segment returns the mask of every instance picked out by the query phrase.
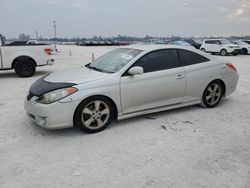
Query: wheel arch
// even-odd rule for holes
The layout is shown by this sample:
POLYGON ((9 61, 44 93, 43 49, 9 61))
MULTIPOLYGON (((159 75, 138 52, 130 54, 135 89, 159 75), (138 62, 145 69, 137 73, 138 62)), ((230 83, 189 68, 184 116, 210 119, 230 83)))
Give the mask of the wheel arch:
POLYGON ((242 52, 244 55, 244 51, 246 55, 248 53, 248 49, 244 47, 243 49, 242 47, 242 52))
POLYGON ((74 112, 73 119, 73 121, 75 121, 75 117, 77 109, 78 109, 83 102, 92 98, 96 98, 100 97, 98 98, 102 97, 108 99, 112 104, 114 111, 114 117, 112 117, 116 120, 117 120, 118 114, 118 109, 116 104, 113 99, 105 95, 93 95, 91 96, 90 96, 82 100, 77 106, 74 112))
POLYGON ((19 56, 15 58, 12 62, 11 68, 13 69, 14 68, 16 63, 20 60, 24 60, 27 59, 33 62, 36 68, 37 66, 37 64, 35 60, 29 56, 19 56))
POLYGON ((212 83, 215 82, 220 82, 222 86, 223 91, 221 92, 223 92, 223 96, 225 96, 226 91, 226 87, 225 82, 221 79, 216 79, 212 81, 207 84, 207 86, 212 83))
POLYGON ((228 50, 225 48, 223 48, 219 51, 222 52, 224 49, 228 54, 228 50))

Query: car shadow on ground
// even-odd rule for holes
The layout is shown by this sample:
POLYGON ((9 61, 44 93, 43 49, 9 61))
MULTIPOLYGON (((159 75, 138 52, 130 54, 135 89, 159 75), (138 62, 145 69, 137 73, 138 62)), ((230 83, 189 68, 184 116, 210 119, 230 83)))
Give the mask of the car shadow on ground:
MULTIPOLYGON (((122 126, 128 126, 128 123, 132 125, 137 124, 142 121, 152 121, 156 120, 161 117, 165 117, 174 113, 181 114, 191 110, 197 110, 202 107, 196 106, 192 106, 190 107, 185 107, 183 108, 170 110, 146 115, 139 116, 132 118, 127 119, 118 121, 113 121, 109 127, 107 129, 111 130, 114 129, 114 130, 122 126)), ((91 135, 86 133, 85 133, 74 127, 73 128, 59 129, 51 130, 45 129, 39 126, 32 122, 29 122, 31 134, 36 135, 34 136, 39 136, 60 137, 67 137, 72 138, 70 137, 86 136, 91 135)), ((106 131, 108 130, 103 130, 106 131)), ((99 133, 94 133, 97 134, 99 133)))
MULTIPOLYGON (((7 70, 5 71, 0 71, 0 79, 3 78, 16 78, 23 79, 17 75, 13 70, 7 70)), ((36 73, 31 77, 29 77, 29 78, 41 76, 46 75, 52 73, 52 71, 46 71, 40 70, 42 71, 36 71, 36 73)))
POLYGON ((46 129, 42 127, 41 127, 33 122, 29 121, 28 124, 29 129, 31 129, 30 131, 32 135, 36 136, 40 135, 41 136, 47 136, 56 137, 60 136, 67 137, 78 136, 86 134, 86 133, 81 132, 81 131, 74 127, 70 128, 60 129, 46 129))
MULTIPOLYGON (((114 121, 108 128, 113 128, 129 124, 135 124, 145 120, 149 121, 153 121, 169 116, 174 115, 183 116, 181 115, 191 111, 199 113, 201 111, 208 111, 209 114, 209 110, 214 110, 212 109, 214 108, 205 108, 201 106, 198 104, 199 105, 195 105, 184 107, 173 109, 168 110, 154 113, 143 115, 131 118, 118 121, 114 121)), ((230 99, 224 97, 220 104, 216 107, 214 109, 219 108, 224 108, 230 103, 230 99)), ((184 119, 183 122, 192 122, 197 120, 191 119, 184 119)))
MULTIPOLYGON (((113 121, 109 127, 107 129, 111 130, 112 129, 116 129, 122 126, 128 126, 128 124, 134 125, 139 123, 143 121, 154 121, 158 119, 173 115, 179 115, 181 118, 182 114, 184 114, 191 111, 196 112, 197 110, 197 112, 205 110, 209 112, 209 110, 214 110, 212 109, 204 108, 198 105, 193 105, 195 106, 189 106, 176 109, 173 109, 165 111, 139 116, 123 120, 117 121, 113 121)), ((51 130, 43 128, 39 126, 33 122, 29 121, 29 126, 28 126, 30 130, 32 135, 37 136, 41 135, 39 136, 60 137, 70 137, 68 138, 74 137, 91 135, 92 134, 88 134, 81 131, 75 127, 62 129, 57 129, 51 130)), ((223 98, 223 101, 215 108, 225 108, 230 101, 231 100, 227 98, 223 98)), ((197 121, 194 119, 183 119, 183 122, 189 122, 193 124, 192 122, 197 121)), ((94 133, 97 134, 99 133, 94 133)))

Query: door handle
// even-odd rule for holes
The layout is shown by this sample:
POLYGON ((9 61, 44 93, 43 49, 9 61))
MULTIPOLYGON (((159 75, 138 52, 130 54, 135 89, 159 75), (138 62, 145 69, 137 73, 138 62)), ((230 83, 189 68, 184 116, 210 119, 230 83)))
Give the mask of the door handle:
POLYGON ((183 79, 185 76, 181 74, 178 74, 176 78, 177 79, 183 79))

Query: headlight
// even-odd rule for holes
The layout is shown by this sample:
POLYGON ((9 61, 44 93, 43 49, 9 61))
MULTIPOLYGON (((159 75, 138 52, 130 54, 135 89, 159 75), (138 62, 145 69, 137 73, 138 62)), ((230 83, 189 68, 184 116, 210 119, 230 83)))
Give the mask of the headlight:
POLYGON ((36 101, 39 103, 45 104, 49 104, 55 102, 72 94, 78 91, 78 89, 73 87, 69 87, 69 88, 60 89, 49 92, 39 97, 36 101))

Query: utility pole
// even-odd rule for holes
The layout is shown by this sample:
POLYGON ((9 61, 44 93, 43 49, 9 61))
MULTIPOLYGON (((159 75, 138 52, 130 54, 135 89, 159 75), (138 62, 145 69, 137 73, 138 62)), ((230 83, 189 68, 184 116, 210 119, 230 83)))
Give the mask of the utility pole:
POLYGON ((53 24, 54 30, 55 44, 55 50, 57 51, 56 45, 57 41, 57 37, 56 28, 56 21, 54 19, 53 24))
POLYGON ((39 39, 37 30, 35 31, 36 33, 36 38, 38 42, 38 38, 39 39))

